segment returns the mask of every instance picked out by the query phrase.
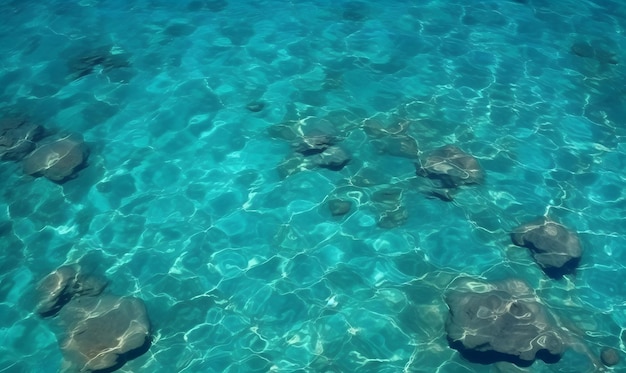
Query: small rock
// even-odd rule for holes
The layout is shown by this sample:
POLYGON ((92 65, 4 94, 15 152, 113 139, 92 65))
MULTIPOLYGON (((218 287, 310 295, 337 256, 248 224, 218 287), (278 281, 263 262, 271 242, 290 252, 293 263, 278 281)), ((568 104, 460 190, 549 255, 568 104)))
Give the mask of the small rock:
POLYGON ((606 347, 602 349, 601 354, 601 359, 603 364, 607 366, 613 366, 619 363, 620 359, 620 358, 619 354, 617 350, 613 348, 606 347))
POLYGON ((341 216, 346 214, 350 211, 352 204, 350 201, 348 201, 340 199, 332 199, 328 201, 328 206, 333 216, 341 216))
POLYGON ((571 52, 576 55, 581 57, 588 58, 593 58, 595 54, 595 50, 594 49, 589 43, 585 42, 575 42, 570 48, 571 52))
POLYGON ((322 152, 332 145, 336 143, 336 138, 326 135, 319 135, 315 136, 302 137, 298 141, 293 143, 292 146, 295 151, 305 156, 309 156, 321 153, 322 152))
POLYGON ((436 198, 446 202, 450 202, 454 200, 453 194, 452 194, 450 189, 444 188, 434 188, 427 190, 424 192, 427 197, 432 198, 436 198))
POLYGON ((313 163, 319 167, 326 168, 331 170, 338 171, 342 169, 351 159, 348 153, 342 148, 338 146, 330 146, 322 152, 318 154, 311 157, 313 159, 313 163))
POLYGON ((381 228, 389 229, 401 226, 405 224, 408 219, 408 213, 407 209, 403 206, 399 206, 392 210, 385 210, 381 211, 377 221, 377 225, 381 228))
POLYGON ((408 135, 398 136, 389 136, 382 139, 372 141, 372 144, 382 153, 397 157, 402 157, 412 159, 417 159, 419 154, 419 150, 417 142, 414 138, 408 135))
POLYGON ((598 62, 606 64, 617 64, 618 62, 617 56, 615 52, 609 50, 607 46, 602 46, 601 43, 595 42, 592 44, 588 42, 582 42, 580 41, 573 44, 570 49, 572 53, 578 56, 585 58, 592 58, 597 60, 598 62))
POLYGON ((402 198, 403 192, 402 188, 391 187, 378 190, 373 193, 371 198, 373 203, 385 205, 390 208, 394 208, 398 206, 402 198))
POLYGON ((248 104, 247 103, 246 107, 249 111, 254 112, 259 112, 264 109, 265 105, 265 103, 261 102, 252 102, 248 104))

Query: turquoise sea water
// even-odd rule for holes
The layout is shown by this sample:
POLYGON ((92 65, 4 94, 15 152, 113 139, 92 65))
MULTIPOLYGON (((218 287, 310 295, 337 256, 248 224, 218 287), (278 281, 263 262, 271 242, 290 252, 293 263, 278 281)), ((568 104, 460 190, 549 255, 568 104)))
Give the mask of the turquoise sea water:
MULTIPOLYGON (((390 1, 115 1, 111 0, 51 1, 0 1, 0 102, 3 112, 19 113, 51 130, 81 134, 91 150, 88 167, 62 186, 46 179, 24 176, 18 163, 1 162, 0 233, 0 372, 57 372, 63 359, 51 322, 34 314, 36 282, 62 264, 79 263, 110 279, 108 292, 141 298, 147 307, 155 335, 149 351, 120 369, 129 372, 599 372, 598 354, 605 345, 626 353, 626 144, 626 6, 617 0, 507 1, 452 0, 390 1), (514 277, 526 280, 569 336, 570 347, 557 364, 538 361, 525 369, 506 363, 484 365, 468 362, 448 345, 444 327, 448 312, 444 297, 450 283, 465 275, 492 281, 514 277), (368 135, 371 120, 388 129, 402 122, 422 153, 453 143, 477 158, 487 174, 484 184, 460 189, 451 202, 426 197, 412 158, 395 154, 399 145, 368 135), (546 214, 578 232, 585 252, 577 273, 558 280, 547 278, 526 250, 512 245, 508 234, 515 226, 546 214), (293 152, 290 142, 274 135, 281 125, 297 126, 316 121, 331 123, 352 159, 342 170, 311 168, 286 174, 282 168, 293 152), (71 62, 86 55, 102 55, 128 63, 102 64, 81 75, 71 62), (348 214, 333 217, 327 205, 333 197, 352 202, 348 214), (399 220, 385 225, 384 212, 399 211, 399 220), (264 103, 260 111, 248 110, 250 103, 264 103)), ((612 371, 626 371, 623 361, 612 371)))

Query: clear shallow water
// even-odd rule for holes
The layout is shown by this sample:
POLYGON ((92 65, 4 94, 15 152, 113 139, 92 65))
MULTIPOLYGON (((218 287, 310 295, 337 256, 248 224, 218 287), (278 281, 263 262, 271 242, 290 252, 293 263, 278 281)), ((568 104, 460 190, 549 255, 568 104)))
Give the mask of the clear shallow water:
POLYGON ((592 372, 602 345, 625 350, 626 302, 624 169, 626 165, 624 83, 626 8, 617 1, 510 1, 322 2, 235 1, 187 2, 149 1, 135 2, 95 1, 73 2, 2 1, 0 96, 4 109, 19 112, 48 128, 82 134, 92 150, 88 167, 75 179, 60 186, 47 180, 24 177, 18 164, 3 162, 0 167, 2 216, 0 304, 0 372, 57 372, 63 360, 50 323, 34 314, 33 288, 41 278, 64 263, 80 262, 109 278, 109 293, 137 296, 145 301, 156 335, 149 352, 125 365, 121 371, 180 372, 434 372, 592 372), (448 310, 443 295, 454 278, 468 275, 490 280, 519 276, 529 284, 570 333, 572 346, 558 364, 515 368, 507 363, 486 366, 469 363, 447 345, 444 326, 448 310), (374 119, 386 126, 405 120, 422 153, 452 142, 477 157, 487 173, 486 184, 461 190, 451 204, 423 196, 410 158, 393 156, 366 134, 366 119, 374 119), (513 227, 546 213, 578 231, 585 251, 577 274, 557 281, 547 278, 525 250, 511 245, 508 233, 513 227), (290 142, 270 136, 275 125, 312 118, 328 120, 338 131, 353 159, 343 170, 307 169, 282 178, 279 167, 291 153, 290 142), (68 67, 73 58, 94 52, 127 58, 130 67, 100 67, 80 78, 68 67), (394 202, 405 210, 405 224, 383 229, 377 222, 385 206, 375 194, 392 186, 401 192, 394 202), (352 210, 343 217, 332 217, 326 203, 337 196, 352 201, 352 210), (590 42, 597 51, 588 56, 574 46, 590 42), (250 102, 266 103, 259 113, 245 109, 250 102))

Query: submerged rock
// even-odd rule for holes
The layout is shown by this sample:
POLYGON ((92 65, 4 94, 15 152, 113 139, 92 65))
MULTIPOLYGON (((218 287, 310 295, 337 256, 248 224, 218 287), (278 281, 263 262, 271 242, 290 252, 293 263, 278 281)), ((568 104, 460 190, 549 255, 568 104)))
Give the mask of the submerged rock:
POLYGON ((76 80, 91 74, 100 67, 104 73, 107 73, 117 69, 130 68, 130 55, 119 50, 112 46, 102 46, 91 50, 85 51, 79 55, 73 57, 68 60, 68 68, 70 72, 69 76, 71 80, 76 80))
POLYGON ((449 308, 449 314, 446 324, 446 332, 451 346, 459 351, 464 357, 473 362, 490 363, 505 361, 521 366, 530 366, 537 358, 553 364, 563 356, 565 345, 547 310, 536 298, 531 290, 523 281, 511 279, 500 283, 489 283, 465 278, 445 297, 449 308))
POLYGON ((562 225, 555 222, 547 218, 543 217, 535 221, 525 224, 514 229, 511 235, 512 242, 516 245, 530 249, 533 257, 537 263, 541 266, 545 273, 551 277, 557 278, 561 277, 565 274, 572 273, 576 270, 582 255, 582 248, 577 234, 562 225))
POLYGON ((279 175, 283 178, 305 169, 323 168, 338 171, 350 162, 351 156, 345 149, 337 144, 340 140, 337 130, 331 121, 315 117, 308 117, 298 121, 290 121, 270 127, 269 133, 273 137, 291 141, 292 154, 278 166, 279 175))
POLYGON ((65 360, 62 371, 86 371, 111 372, 122 366, 125 362, 146 352, 150 345, 150 325, 145 305, 139 298, 123 297, 102 293, 107 284, 106 279, 100 276, 83 273, 79 264, 62 266, 44 278, 37 288, 40 300, 36 311, 43 317, 58 315, 54 320, 59 326, 57 337, 65 360))
POLYGON ((601 360, 604 365, 609 366, 613 366, 618 364, 620 360, 619 352, 616 349, 612 348, 606 347, 602 349, 601 354, 601 360))
POLYGON ((350 201, 341 199, 333 198, 328 201, 328 207, 330 211, 333 216, 341 216, 347 214, 350 210, 352 206, 352 204, 350 201))
POLYGON ((397 157, 402 157, 412 159, 417 159, 419 154, 419 150, 417 142, 413 137, 406 135, 401 136, 397 135, 398 136, 389 136, 381 139, 373 140, 372 143, 381 153, 397 157))
POLYGON ((312 156, 310 158, 313 164, 319 167, 325 168, 336 171, 340 170, 352 159, 346 150, 339 146, 330 146, 320 153, 312 156))
POLYGON ((265 103, 260 101, 254 101, 256 102, 251 102, 246 105, 246 107, 249 111, 254 112, 259 112, 264 109, 265 105, 265 103))
POLYGON ((41 126, 30 123, 26 119, 19 117, 7 117, 0 119, 0 160, 8 160, 19 161, 35 149, 35 142, 39 140, 44 134, 44 130, 41 126))
POLYGON ((102 277, 94 275, 80 273, 78 266, 61 266, 42 280, 37 287, 37 291, 40 300, 37 307, 37 312, 43 317, 47 317, 54 316, 65 305, 73 298, 77 296, 95 296, 101 293, 107 285, 107 281, 102 277))
POLYGON ((62 183, 74 177, 77 172, 85 166, 88 155, 88 149, 80 135, 72 134, 67 136, 50 138, 41 142, 36 149, 23 160, 23 167, 24 173, 34 176, 43 176, 55 182, 62 183))
POLYGON ((377 225, 382 228, 390 229, 405 224, 408 218, 408 210, 403 204, 403 189, 394 187, 380 189, 373 193, 371 197, 371 200, 378 213, 377 225))
POLYGON ((425 160, 418 166, 416 171, 418 176, 426 177, 439 183, 441 188, 453 188, 465 185, 483 183, 485 175, 483 169, 474 157, 464 152, 458 147, 451 145, 446 145, 430 153, 425 160))
POLYGON ((584 41, 578 41, 571 45, 570 51, 574 54, 580 57, 596 59, 598 62, 606 64, 618 64, 618 59, 616 53, 608 48, 608 46, 602 45, 602 42, 594 41, 592 43, 584 41))
POLYGON ((329 120, 314 117, 310 117, 300 121, 295 129, 297 135, 296 140, 292 142, 292 146, 296 152, 298 152, 306 156, 318 154, 339 142, 338 133, 334 125, 329 120))
POLYGON ((150 345, 150 325, 145 306, 142 300, 130 297, 122 297, 111 295, 102 295, 98 297, 82 297, 74 299, 63 308, 60 314, 61 319, 65 326, 65 337, 61 342, 61 348, 67 365, 75 368, 80 371, 87 371, 112 370, 122 366, 126 362, 146 352, 150 345))
POLYGON ((318 154, 324 151, 337 142, 337 139, 333 136, 322 134, 316 135, 299 138, 296 142, 292 143, 292 146, 295 151, 305 156, 308 156, 318 154))

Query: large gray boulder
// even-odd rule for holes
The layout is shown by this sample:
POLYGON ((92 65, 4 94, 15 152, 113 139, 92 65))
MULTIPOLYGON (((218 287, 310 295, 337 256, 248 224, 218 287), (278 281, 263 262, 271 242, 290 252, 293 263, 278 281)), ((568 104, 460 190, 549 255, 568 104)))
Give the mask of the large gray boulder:
POLYGON ((543 305, 536 298, 531 290, 523 281, 512 279, 497 283, 491 283, 465 278, 455 285, 446 298, 449 309, 449 314, 446 324, 446 331, 450 345, 470 361, 484 363, 494 363, 500 361, 512 362, 520 366, 529 366, 538 358, 553 364, 563 356, 565 345, 558 330, 554 325, 553 319, 543 305))
POLYGON ((85 166, 88 156, 88 149, 81 136, 76 134, 72 134, 65 136, 48 138, 39 143, 36 149, 23 160, 23 167, 24 173, 34 176, 43 176, 55 182, 61 183, 73 178, 78 171, 85 166))
POLYGON ((78 371, 97 371, 106 370, 111 371, 122 366, 127 361, 144 353, 150 347, 150 325, 145 305, 141 299, 130 297, 122 297, 107 294, 96 297, 77 297, 63 307, 59 315, 65 327, 64 338, 60 343, 66 366, 74 368, 78 371))
POLYGON ((463 185, 478 184, 483 182, 485 175, 483 170, 476 158, 466 153, 456 146, 451 145, 447 145, 431 152, 417 167, 416 172, 418 176, 426 177, 439 183, 438 187, 447 188, 455 188, 463 185))
POLYGON ((516 245, 530 249, 532 255, 535 260, 542 268, 547 275, 554 278, 558 278, 575 271, 580 261, 582 254, 582 249, 580 241, 576 233, 562 225, 545 217, 542 217, 535 221, 520 226, 514 229, 511 235, 512 242, 516 245))

